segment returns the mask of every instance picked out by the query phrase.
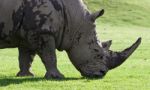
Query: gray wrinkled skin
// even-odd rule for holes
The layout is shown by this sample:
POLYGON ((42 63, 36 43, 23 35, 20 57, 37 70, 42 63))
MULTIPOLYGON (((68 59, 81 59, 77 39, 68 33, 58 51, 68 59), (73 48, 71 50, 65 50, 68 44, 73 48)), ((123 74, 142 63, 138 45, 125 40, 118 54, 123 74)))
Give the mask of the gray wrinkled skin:
POLYGON ((64 50, 67 52, 70 59, 74 66, 80 71, 83 76, 92 77, 103 77, 109 70, 114 68, 120 65, 131 55, 141 42, 141 38, 138 39, 136 43, 135 43, 129 48, 121 52, 114 52, 110 50, 111 41, 104 42, 102 43, 97 39, 96 34, 95 25, 94 23, 97 17, 103 16, 104 10, 99 11, 92 14, 87 9, 82 0, 0 0, 0 48, 18 48, 19 52, 19 64, 20 70, 16 76, 33 76, 29 69, 30 69, 32 62, 36 53, 39 55, 44 65, 45 65, 46 71, 45 78, 62 78, 64 77, 57 68, 57 63, 55 50, 57 49, 61 51, 64 50))

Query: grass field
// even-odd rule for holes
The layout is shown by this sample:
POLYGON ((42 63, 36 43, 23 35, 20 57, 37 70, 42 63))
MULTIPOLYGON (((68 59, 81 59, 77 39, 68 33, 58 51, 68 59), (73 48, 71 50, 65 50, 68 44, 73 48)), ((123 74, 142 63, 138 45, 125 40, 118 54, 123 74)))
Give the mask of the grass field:
POLYGON ((148 10, 150 2, 149 0, 141 0, 143 1, 135 0, 85 0, 91 10, 95 11, 99 6, 106 9, 106 14, 102 18, 97 21, 97 33, 99 38, 103 41, 111 39, 113 40, 113 44, 111 48, 113 50, 121 50, 129 46, 139 37, 143 37, 142 43, 133 55, 123 64, 119 67, 111 71, 102 79, 89 79, 83 78, 77 70, 73 66, 70 62, 65 52, 57 52, 58 64, 59 70, 64 74, 66 78, 60 81, 56 80, 48 80, 42 79, 45 73, 45 69, 42 63, 38 57, 36 57, 33 63, 32 68, 32 72, 34 72, 35 76, 34 78, 30 77, 26 77, 22 78, 15 77, 16 73, 19 71, 18 66, 18 54, 17 49, 6 49, 0 50, 0 90, 150 90, 150 47, 149 49, 150 41, 150 19, 149 14, 150 16, 150 11, 148 10))

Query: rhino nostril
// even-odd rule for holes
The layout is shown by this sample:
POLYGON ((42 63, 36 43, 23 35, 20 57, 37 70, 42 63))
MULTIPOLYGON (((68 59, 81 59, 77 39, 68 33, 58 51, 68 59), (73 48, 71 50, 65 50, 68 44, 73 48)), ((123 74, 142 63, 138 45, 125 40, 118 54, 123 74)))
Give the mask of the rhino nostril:
POLYGON ((103 75, 105 75, 107 73, 103 70, 98 71, 103 75))

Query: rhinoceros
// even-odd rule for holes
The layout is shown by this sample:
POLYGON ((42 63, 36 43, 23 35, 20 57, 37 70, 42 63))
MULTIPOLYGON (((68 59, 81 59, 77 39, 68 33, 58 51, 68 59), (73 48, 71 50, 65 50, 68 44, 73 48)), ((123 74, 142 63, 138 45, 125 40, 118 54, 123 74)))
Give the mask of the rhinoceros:
POLYGON ((65 76, 57 69, 56 48, 60 51, 65 50, 69 56, 70 60, 75 67, 81 74, 82 76, 89 77, 96 77, 101 78, 105 76, 108 71, 120 65, 134 52, 141 42, 141 38, 138 39, 133 45, 126 49, 122 51, 118 52, 113 51, 109 49, 111 45, 111 41, 103 42, 99 41, 96 35, 96 27, 95 23, 96 19, 104 14, 104 10, 103 9, 93 13, 90 12, 82 0, 0 0, 0 49, 7 48, 18 48, 19 54, 19 66, 20 70, 17 74, 17 76, 33 76, 30 70, 31 65, 35 55, 39 55, 46 69, 45 78, 62 78, 65 76))

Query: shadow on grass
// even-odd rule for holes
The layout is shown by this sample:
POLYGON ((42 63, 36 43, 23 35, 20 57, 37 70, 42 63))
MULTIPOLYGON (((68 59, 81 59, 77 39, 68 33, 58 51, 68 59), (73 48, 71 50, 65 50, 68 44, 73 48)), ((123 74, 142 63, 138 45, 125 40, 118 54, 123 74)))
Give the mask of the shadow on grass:
POLYGON ((39 77, 35 78, 37 77, 27 77, 19 78, 11 77, 8 77, 4 78, 0 78, 0 87, 9 86, 7 85, 16 84, 21 84, 25 82, 32 82, 45 81, 59 81, 57 82, 66 81, 78 80, 87 79, 82 77, 80 78, 71 78, 57 79, 48 79, 48 80, 44 78, 39 77))

